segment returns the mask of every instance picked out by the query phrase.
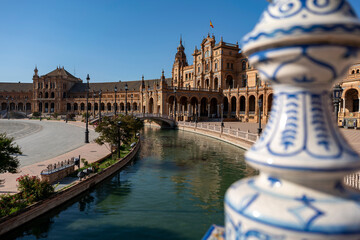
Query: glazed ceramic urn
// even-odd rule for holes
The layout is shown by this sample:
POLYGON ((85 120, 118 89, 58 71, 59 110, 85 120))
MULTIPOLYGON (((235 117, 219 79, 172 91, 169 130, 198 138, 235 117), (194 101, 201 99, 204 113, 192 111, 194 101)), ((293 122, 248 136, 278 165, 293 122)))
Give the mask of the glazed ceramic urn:
POLYGON ((268 240, 307 239, 360 239, 360 195, 343 186, 343 176, 360 169, 359 155, 349 146, 337 128, 332 107, 331 95, 333 86, 356 60, 360 59, 359 49, 360 43, 360 23, 354 11, 346 0, 276 0, 271 2, 252 32, 243 38, 243 51, 248 56, 250 63, 258 69, 261 79, 270 83, 274 91, 274 96, 270 118, 262 135, 246 154, 246 161, 253 167, 260 170, 259 176, 238 181, 229 188, 225 197, 225 215, 226 239, 264 239, 268 240))

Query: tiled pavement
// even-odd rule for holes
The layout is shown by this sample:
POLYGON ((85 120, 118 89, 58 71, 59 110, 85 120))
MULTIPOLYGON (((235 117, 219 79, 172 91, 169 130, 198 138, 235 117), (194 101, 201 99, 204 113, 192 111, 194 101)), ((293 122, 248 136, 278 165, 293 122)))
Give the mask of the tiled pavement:
MULTIPOLYGON (((19 172, 15 174, 5 173, 0 175, 0 179, 5 181, 0 187, 0 194, 5 193, 15 193, 17 188, 17 184, 16 179, 22 175, 28 174, 32 176, 40 176, 41 171, 46 168, 47 164, 52 164, 75 157, 80 156, 90 163, 94 162, 104 157, 110 153, 110 149, 105 145, 100 146, 94 142, 91 142, 71 151, 45 161, 40 162, 25 166, 19 169, 19 172)), ((69 122, 70 124, 75 125, 79 127, 85 127, 85 124, 80 122, 69 122)))

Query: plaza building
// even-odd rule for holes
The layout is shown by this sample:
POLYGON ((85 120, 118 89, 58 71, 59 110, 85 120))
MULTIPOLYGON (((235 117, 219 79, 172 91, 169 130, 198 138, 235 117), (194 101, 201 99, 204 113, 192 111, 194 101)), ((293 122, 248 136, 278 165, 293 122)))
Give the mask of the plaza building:
POLYGON ((359 109, 360 101, 360 63, 351 66, 348 71, 346 75, 341 83, 341 87, 343 91, 340 103, 339 112, 338 117, 339 115, 339 125, 347 126, 352 127, 354 126, 359 127, 360 125, 360 107, 359 109))
MULTIPOLYGON (((224 42, 222 37, 217 43, 214 36, 207 35, 201 42, 199 48, 195 47, 190 60, 186 55, 181 38, 176 52, 171 74, 171 78, 166 78, 163 70, 159 79, 145 80, 143 75, 141 80, 122 82, 104 82, 94 83, 90 81, 87 92, 87 81, 74 76, 60 66, 51 72, 41 76, 36 66, 32 77, 33 83, 0 83, 0 116, 5 117, 8 111, 29 112, 39 112, 46 116, 55 113, 62 114, 83 114, 86 110, 86 96, 88 91, 88 110, 92 116, 96 116, 100 113, 113 113, 116 109, 118 113, 140 113, 170 115, 180 121, 209 121, 222 118, 226 121, 259 122, 261 115, 261 121, 265 123, 269 118, 273 96, 273 91, 270 85, 261 80, 257 70, 249 64, 247 57, 241 52, 238 43, 234 44, 224 42)), ((341 84, 343 91, 339 114, 339 124, 360 124, 360 111, 359 107, 360 97, 360 63, 352 66, 341 84)))

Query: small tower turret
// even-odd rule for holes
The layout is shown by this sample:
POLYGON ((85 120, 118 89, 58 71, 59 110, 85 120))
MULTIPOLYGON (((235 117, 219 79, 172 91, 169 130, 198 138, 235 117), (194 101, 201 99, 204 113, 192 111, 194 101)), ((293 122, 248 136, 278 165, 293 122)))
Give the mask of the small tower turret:
POLYGON ((37 66, 35 66, 34 73, 34 77, 40 77, 38 75, 38 71, 37 66))

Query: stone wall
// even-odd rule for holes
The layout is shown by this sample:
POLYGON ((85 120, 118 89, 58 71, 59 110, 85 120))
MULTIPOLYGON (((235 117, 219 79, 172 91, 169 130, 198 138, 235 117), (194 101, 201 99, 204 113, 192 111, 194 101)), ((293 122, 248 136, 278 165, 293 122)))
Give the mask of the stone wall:
POLYGON ((0 219, 0 236, 5 233, 10 231, 26 223, 60 205, 80 194, 94 186, 99 183, 105 179, 110 177, 123 167, 134 158, 140 148, 140 139, 136 146, 132 149, 128 155, 113 165, 106 169, 98 173, 93 175, 82 181, 78 181, 75 185, 63 190, 56 193, 49 198, 45 200, 36 203, 16 213, 0 219))

